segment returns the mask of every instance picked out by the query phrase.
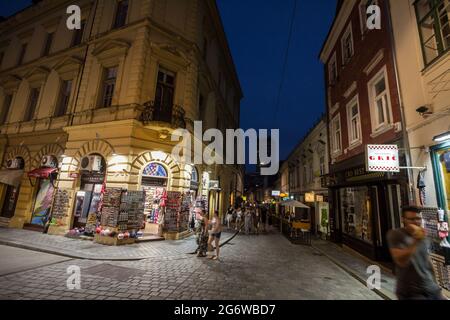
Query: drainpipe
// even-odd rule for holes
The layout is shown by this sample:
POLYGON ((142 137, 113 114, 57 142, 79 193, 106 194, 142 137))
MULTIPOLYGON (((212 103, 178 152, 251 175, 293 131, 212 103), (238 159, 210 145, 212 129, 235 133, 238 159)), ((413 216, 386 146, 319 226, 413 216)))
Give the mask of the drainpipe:
MULTIPOLYGON (((83 77, 88 54, 89 52, 90 45, 89 43, 91 39, 92 35, 93 28, 95 21, 98 5, 99 0, 95 0, 95 4, 93 14, 92 23, 89 32, 89 37, 88 35, 86 50, 84 55, 80 74, 77 85, 77 92, 74 101, 74 108, 76 108, 78 101, 80 91, 80 87, 82 82, 83 77)), ((69 126, 73 125, 74 118, 74 114, 75 110, 74 109, 70 117, 70 122, 69 126)))
POLYGON ((392 19, 389 0, 385 0, 385 4, 387 15, 387 19, 390 36, 390 43, 394 69, 396 81, 396 85, 397 93, 399 101, 401 117, 402 127, 402 134, 404 143, 406 160, 407 169, 408 181, 408 200, 410 204, 416 204, 416 199, 413 185, 414 181, 413 171, 409 168, 412 167, 411 152, 408 134, 406 128, 405 106, 404 106, 399 76, 398 69, 397 58, 395 46, 395 40, 393 28, 392 19))

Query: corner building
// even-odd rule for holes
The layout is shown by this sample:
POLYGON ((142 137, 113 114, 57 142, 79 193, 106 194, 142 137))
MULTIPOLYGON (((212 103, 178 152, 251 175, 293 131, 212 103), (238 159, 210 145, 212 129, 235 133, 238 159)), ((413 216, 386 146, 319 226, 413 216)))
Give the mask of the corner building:
MULTIPOLYGON (((242 167, 229 165, 211 166, 180 163, 171 157, 172 148, 177 142, 171 142, 171 134, 177 127, 193 131, 193 121, 203 121, 203 128, 235 129, 239 127, 240 103, 242 92, 215 1, 209 0, 95 0, 80 0, 75 2, 81 9, 81 30, 68 30, 66 8, 74 2, 42 0, 0 23, 0 92, 1 128, 0 147, 3 166, 0 176, 1 224, 5 226, 41 230, 42 216, 51 206, 58 189, 64 190, 67 204, 57 218, 58 223, 50 228, 50 233, 63 234, 73 227, 85 225, 89 212, 95 210, 102 188, 118 187, 130 190, 143 190, 155 197, 166 191, 191 191, 194 196, 204 195, 209 201, 210 211, 217 210, 222 213, 229 204, 242 194, 243 184, 242 167), (215 189, 209 188, 212 181, 215 189)), ((165 233, 166 238, 181 238, 184 232, 165 233)), ((150 223, 147 232, 155 233, 155 227, 150 223)))

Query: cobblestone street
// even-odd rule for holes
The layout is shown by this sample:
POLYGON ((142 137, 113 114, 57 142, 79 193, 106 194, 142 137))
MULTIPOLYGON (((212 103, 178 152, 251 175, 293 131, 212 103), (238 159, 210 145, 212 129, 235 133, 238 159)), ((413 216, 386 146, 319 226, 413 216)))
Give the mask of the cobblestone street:
MULTIPOLYGON (((236 299, 326 299, 330 300, 345 299, 382 299, 313 248, 293 245, 279 234, 272 233, 268 235, 252 236, 239 235, 223 248, 221 262, 198 258, 190 254, 196 246, 193 238, 176 242, 166 241, 139 244, 137 249, 133 246, 117 248, 115 250, 139 250, 153 253, 152 257, 139 260, 117 261, 78 259, 63 259, 27 269, 19 268, 17 272, 10 272, 0 277, 0 299, 207 299, 231 300, 236 299), (67 267, 76 265, 81 268, 81 290, 68 290, 66 283, 68 278, 67 267)), ((78 246, 85 245, 85 254, 90 256, 96 253, 101 257, 106 257, 104 251, 111 253, 112 248, 102 247, 84 241, 67 239, 58 237, 60 244, 67 240, 78 246)), ((14 253, 7 253, 4 247, 0 247, 0 254, 9 259, 14 259, 14 253)), ((20 231, 31 237, 49 237, 41 234, 20 231)), ((7 251, 20 250, 23 257, 25 251, 35 254, 37 252, 9 247, 7 251)), ((225 234, 224 239, 228 239, 232 234, 225 234)), ((7 260, 2 258, 0 264, 7 260)), ((0 230, 3 236, 5 230, 0 230)))

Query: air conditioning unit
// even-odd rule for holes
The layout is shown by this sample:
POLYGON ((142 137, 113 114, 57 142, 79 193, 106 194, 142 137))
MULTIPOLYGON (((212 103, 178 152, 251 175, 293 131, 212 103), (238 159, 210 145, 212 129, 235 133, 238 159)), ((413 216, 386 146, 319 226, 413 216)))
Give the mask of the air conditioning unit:
POLYGON ((18 159, 11 159, 7 161, 7 168, 10 169, 19 169, 20 167, 20 163, 18 159))
POLYGON ((90 155, 92 156, 87 156, 82 158, 81 163, 81 170, 86 171, 90 171, 97 172, 101 171, 102 165, 102 157, 94 155, 90 155))
POLYGON ((41 161, 41 167, 49 167, 53 168, 57 166, 57 164, 54 157, 46 155, 45 157, 44 155, 41 161))

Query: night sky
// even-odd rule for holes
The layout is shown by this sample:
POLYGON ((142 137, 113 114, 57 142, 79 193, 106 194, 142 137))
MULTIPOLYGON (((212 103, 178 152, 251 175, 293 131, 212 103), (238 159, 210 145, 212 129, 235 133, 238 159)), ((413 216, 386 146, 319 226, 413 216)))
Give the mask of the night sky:
MULTIPOLYGON (((336 5, 336 0, 298 0, 292 40, 284 85, 279 105, 278 115, 275 120, 275 105, 281 78, 282 70, 294 0, 217 0, 238 73, 245 96, 241 105, 241 127, 245 129, 250 128, 280 128, 280 158, 284 159, 303 136, 325 110, 323 67, 318 58, 319 52, 331 24, 336 5)), ((0 0, 0 15, 8 16, 30 4, 31 0, 0 0)))

